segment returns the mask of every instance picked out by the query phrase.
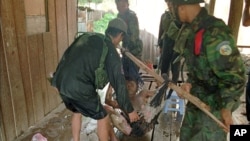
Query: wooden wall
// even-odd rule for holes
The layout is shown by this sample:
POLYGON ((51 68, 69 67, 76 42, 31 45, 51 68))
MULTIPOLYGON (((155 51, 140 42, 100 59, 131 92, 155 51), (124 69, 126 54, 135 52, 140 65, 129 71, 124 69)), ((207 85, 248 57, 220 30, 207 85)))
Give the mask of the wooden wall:
MULTIPOLYGON (((47 11, 48 25, 48 31, 34 34, 27 34, 27 28, 26 24, 27 14, 27 7, 24 0, 1 0, 0 7, 0 16, 1 20, 0 35, 0 141, 11 141, 20 135, 30 127, 42 119, 61 103, 61 99, 55 90, 51 87, 46 78, 51 72, 55 71, 57 63, 64 51, 73 40, 77 30, 76 17, 77 0, 44 0, 47 11)), ((42 16, 38 14, 37 16, 42 16)))
MULTIPOLYGON (((77 0, 1 0, 0 3, 0 141, 13 141, 31 126, 41 120, 61 103, 61 99, 55 90, 50 85, 46 79, 56 68, 58 61, 67 47, 71 44, 77 31, 77 16, 76 14, 77 0), (45 24, 41 22, 37 22, 30 24, 35 26, 29 26, 28 18, 37 19, 46 19, 45 26, 34 32, 28 32, 36 30, 35 27, 42 27, 35 24, 45 24)), ((158 51, 155 46, 156 39, 149 33, 145 31, 141 31, 141 36, 144 41, 145 49, 143 50, 150 52, 144 52, 143 59, 154 61, 158 51)), ((230 25, 238 24, 239 20, 238 18, 229 21, 230 25)), ((239 14, 232 9, 230 15, 239 14)))

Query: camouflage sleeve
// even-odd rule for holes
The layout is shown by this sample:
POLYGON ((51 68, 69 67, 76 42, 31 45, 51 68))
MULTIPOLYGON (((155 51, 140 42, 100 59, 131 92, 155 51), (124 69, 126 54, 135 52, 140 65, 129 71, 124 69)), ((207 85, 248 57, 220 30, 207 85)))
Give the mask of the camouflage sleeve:
POLYGON ((160 22, 158 36, 158 45, 161 49, 163 45, 163 40, 162 36, 164 32, 163 23, 165 13, 163 13, 161 17, 160 22))
POLYGON ((161 16, 160 24, 159 27, 158 40, 158 44, 161 49, 163 45, 163 41, 166 33, 170 27, 171 22, 172 24, 173 18, 171 16, 170 12, 168 11, 164 12, 161 16))
POLYGON ((132 44, 136 42, 135 41, 139 38, 139 28, 138 17, 137 19, 136 15, 131 15, 129 20, 128 23, 128 31, 129 31, 128 33, 130 37, 130 41, 132 44))
POLYGON ((141 41, 139 38, 139 25, 137 16, 135 14, 131 14, 129 17, 128 24, 128 37, 129 35, 128 47, 131 53, 134 55, 140 54, 142 50, 142 44, 140 43, 141 41))
POLYGON ((213 72, 216 76, 218 81, 218 86, 220 90, 220 94, 222 103, 222 108, 225 108, 229 110, 233 111, 235 107, 239 101, 240 96, 243 94, 245 85, 245 71, 242 59, 238 49, 235 44, 235 42, 232 36, 229 32, 225 32, 225 31, 222 26, 222 28, 214 28, 205 32, 203 36, 204 37, 203 41, 203 45, 205 45, 208 62, 213 72))
POLYGON ((189 36, 191 29, 184 25, 183 25, 179 31, 177 36, 175 40, 175 44, 173 50, 177 52, 178 53, 183 54, 185 47, 186 42, 189 36))

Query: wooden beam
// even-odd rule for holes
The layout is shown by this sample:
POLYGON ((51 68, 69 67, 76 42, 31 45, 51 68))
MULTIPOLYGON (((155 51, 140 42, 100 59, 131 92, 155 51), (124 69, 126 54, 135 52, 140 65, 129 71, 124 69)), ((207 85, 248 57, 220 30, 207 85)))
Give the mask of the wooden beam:
POLYGON ((50 108, 49 110, 49 104, 45 104, 45 102, 48 102, 47 95, 48 91, 47 90, 47 82, 46 73, 45 58, 46 60, 45 55, 44 42, 43 38, 43 34, 39 34, 38 36, 37 34, 37 39, 38 55, 40 56, 37 56, 39 61, 40 74, 41 88, 41 94, 42 100, 41 98, 42 103, 43 104, 38 106, 42 106, 43 112, 40 112, 44 114, 39 118, 39 120, 45 117, 45 112, 47 112, 51 110, 50 108))
POLYGON ((1 141, 13 140, 12 136, 15 136, 15 128, 14 119, 13 108, 11 100, 11 93, 9 87, 10 87, 8 81, 6 63, 4 52, 2 44, 0 46, 0 131, 0 137, 1 141))
POLYGON ((209 6, 208 10, 210 15, 213 15, 214 13, 214 11, 216 0, 210 0, 209 5, 209 6))
POLYGON ((38 122, 44 115, 43 101, 42 90, 42 84, 41 75, 40 77, 41 71, 39 57, 39 48, 41 43, 39 38, 41 38, 40 35, 32 35, 28 37, 29 49, 30 59, 30 63, 31 71, 30 71, 33 93, 32 98, 33 96, 33 101, 32 105, 34 106, 34 110, 35 122, 38 122))
POLYGON ((240 24, 241 19, 242 15, 243 1, 244 0, 231 0, 230 10, 228 22, 228 26, 232 29, 232 33, 235 38, 235 41, 237 45, 238 35, 240 24))
MULTIPOLYGON (((63 40, 58 37, 57 36, 57 22, 60 22, 58 21, 57 20, 56 8, 57 6, 56 1, 60 2, 60 0, 48 0, 48 4, 49 22, 49 31, 51 34, 51 39, 52 43, 49 49, 53 55, 51 59, 49 60, 51 61, 53 65, 52 67, 49 71, 51 72, 55 71, 55 70, 60 58, 59 53, 60 48, 57 46, 59 46, 58 42, 62 42, 60 41, 63 40)), ((56 93, 54 91, 50 96, 49 100, 50 108, 51 109, 52 109, 56 108, 61 101, 61 100, 60 96, 56 96, 52 94, 56 93)))
MULTIPOLYGON (((25 107, 27 108, 27 112, 28 127, 34 124, 35 123, 34 116, 34 108, 32 104, 31 104, 33 100, 32 99, 31 94, 32 96, 32 87, 30 73, 29 57, 27 40, 26 31, 26 25, 25 4, 23 0, 12 0, 12 1, 14 8, 13 12, 14 12, 15 25, 16 29, 17 41, 18 54, 20 63, 20 69, 22 76, 22 81, 24 89, 24 95, 23 100, 25 103, 25 107)), ((26 114, 26 113, 23 113, 23 115, 26 114)))
POLYGON ((65 50, 67 49, 68 45, 68 31, 67 26, 68 28, 67 15, 67 0, 55 0, 56 17, 56 21, 57 35, 58 54, 59 59, 61 58, 65 50))
POLYGON ((48 23, 49 23, 48 27, 48 31, 51 35, 51 39, 52 43, 50 48, 52 53, 54 54, 53 56, 55 57, 51 58, 53 60, 49 60, 53 62, 53 65, 55 69, 56 67, 59 59, 58 54, 57 41, 57 37, 56 20, 56 9, 55 0, 47 0, 47 4, 46 6, 48 11, 48 15, 45 16, 48 16, 48 23))
MULTIPOLYGON (((50 33, 44 33, 43 35, 43 39, 44 47, 43 45, 44 51, 45 69, 45 77, 49 77, 51 73, 52 73, 55 71, 55 67, 56 61, 54 60, 56 51, 53 51, 53 43, 52 34, 50 33)), ((58 104, 62 101, 59 95, 51 85, 48 80, 47 82, 46 80, 46 86, 47 90, 46 97, 44 97, 45 110, 45 114, 47 114, 49 113, 51 109, 53 109, 58 106, 58 104), (60 101, 60 102, 54 102, 56 101, 60 101)))
POLYGON ((69 45, 74 41, 76 33, 77 33, 77 26, 78 28, 77 23, 78 25, 77 20, 77 1, 75 0, 71 1, 73 0, 67 0, 67 13, 68 29, 68 42, 69 40, 68 45, 69 45))
POLYGON ((28 121, 26 104, 24 88, 20 62, 21 62, 19 54, 19 47, 18 45, 21 41, 17 39, 22 34, 18 34, 19 28, 16 24, 23 24, 23 21, 19 20, 19 16, 24 14, 24 8, 23 1, 19 0, 1 0, 2 7, 1 8, 1 25, 3 41, 3 45, 6 65, 7 75, 5 76, 7 81, 4 83, 8 83, 8 89, 10 93, 9 94, 10 104, 7 100, 2 102, 6 104, 4 109, 8 109, 8 111, 3 112, 4 116, 9 114, 10 117, 4 118, 4 123, 6 123, 5 128, 6 134, 6 140, 12 140, 19 135, 28 128, 28 121), (12 6, 16 6, 15 8, 12 6))
MULTIPOLYGON (((4 94, 9 94, 9 92, 4 92, 5 83, 3 82, 7 82, 4 79, 5 74, 6 70, 7 69, 4 69, 6 65, 5 64, 4 58, 5 58, 3 46, 4 46, 3 44, 2 37, 2 33, 1 28, 3 27, 0 27, 0 95, 1 93, 0 98, 0 141, 5 141, 6 139, 4 124, 3 116, 4 118, 3 109, 4 111, 3 107, 6 106, 1 104, 5 102, 2 101, 3 98, 1 97, 5 97, 4 94)), ((0 18, 2 16, 1 11, 2 8, 1 7, 2 6, 0 2, 0 18)))

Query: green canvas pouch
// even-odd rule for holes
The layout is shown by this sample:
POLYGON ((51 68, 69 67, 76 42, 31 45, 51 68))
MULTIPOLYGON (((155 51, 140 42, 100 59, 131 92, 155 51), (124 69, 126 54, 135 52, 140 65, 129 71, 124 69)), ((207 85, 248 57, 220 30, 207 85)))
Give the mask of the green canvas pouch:
POLYGON ((95 84, 97 89, 103 89, 108 82, 108 77, 105 69, 104 68, 104 63, 106 56, 108 52, 108 49, 106 45, 104 44, 106 43, 103 43, 104 47, 103 48, 102 56, 101 57, 99 66, 95 71, 95 84))

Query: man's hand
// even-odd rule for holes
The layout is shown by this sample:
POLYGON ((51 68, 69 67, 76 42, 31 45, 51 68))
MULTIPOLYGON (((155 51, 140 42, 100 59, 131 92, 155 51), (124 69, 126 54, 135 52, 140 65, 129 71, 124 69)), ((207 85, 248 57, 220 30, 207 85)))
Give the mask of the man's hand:
MULTIPOLYGON (((187 92, 190 93, 190 91, 192 87, 191 83, 184 83, 180 86, 181 88, 182 89, 187 92)), ((182 95, 177 93, 180 98, 184 98, 180 96, 182 95)))
POLYGON ((123 55, 124 53, 129 51, 127 48, 121 47, 120 50, 123 55))
POLYGON ((105 99, 105 104, 106 104, 114 108, 120 108, 117 101, 115 100, 105 99))
POLYGON ((183 83, 181 86, 181 88, 185 91, 189 93, 192 87, 191 83, 183 83))
POLYGON ((129 116, 130 121, 131 123, 136 121, 139 120, 139 116, 136 111, 134 111, 128 114, 129 116))
POLYGON ((231 111, 227 109, 222 109, 221 112, 221 116, 223 121, 222 121, 227 128, 230 129, 230 125, 233 124, 232 115, 231 111))

